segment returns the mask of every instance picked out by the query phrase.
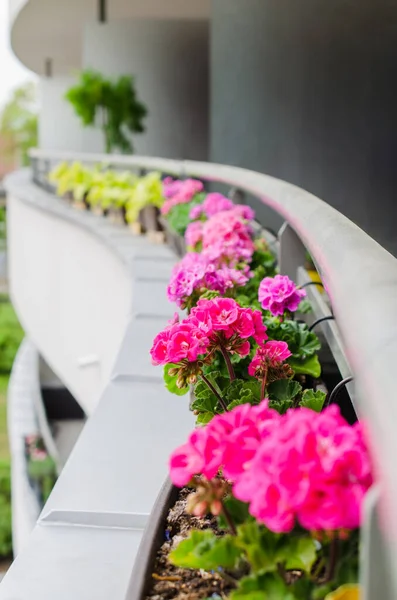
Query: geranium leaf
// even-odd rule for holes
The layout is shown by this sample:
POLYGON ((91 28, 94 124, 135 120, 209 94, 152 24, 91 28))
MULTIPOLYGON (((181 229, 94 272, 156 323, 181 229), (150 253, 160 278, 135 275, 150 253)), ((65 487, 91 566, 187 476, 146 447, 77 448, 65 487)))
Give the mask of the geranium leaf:
POLYGON ((169 373, 169 369, 177 367, 178 366, 172 363, 169 363, 164 366, 164 371, 163 375, 165 384, 167 390, 174 394, 181 396, 186 394, 189 390, 189 386, 182 388, 178 388, 176 384, 177 379, 177 375, 172 377, 169 373))
POLYGON ((295 537, 289 536, 284 540, 284 544, 279 553, 279 560, 284 562, 284 565, 287 570, 302 570, 308 573, 310 573, 312 567, 317 558, 315 541, 309 537, 295 537))
POLYGON ((260 525, 255 521, 247 521, 238 527, 237 543, 244 551, 253 572, 263 571, 275 571, 277 568, 277 552, 280 536, 260 525))
POLYGON ((280 401, 280 402, 293 400, 302 390, 302 386, 297 381, 286 379, 281 379, 271 383, 268 387, 268 394, 270 399, 273 400, 280 401))
POLYGON ((218 538, 212 530, 192 530, 188 538, 180 542, 176 549, 171 552, 169 556, 170 562, 178 567, 185 568, 211 570, 220 567, 231 569, 235 567, 237 561, 241 555, 241 551, 236 544, 236 538, 230 535, 226 535, 218 538))
POLYGON ((293 407, 294 403, 292 400, 278 401, 273 400, 272 402, 270 399, 269 403, 269 407, 275 410, 281 415, 285 414, 289 409, 293 407))
POLYGON ((228 410, 230 410, 236 406, 249 403, 251 405, 260 403, 260 382, 253 378, 248 380, 237 379, 230 383, 224 392, 224 396, 228 406, 228 410))
POLYGON ((288 363, 296 374, 303 374, 308 375, 312 377, 317 378, 321 375, 321 366, 317 354, 302 360, 293 358, 288 359, 288 363))
POLYGON ((211 421, 214 416, 215 416, 213 412, 203 412, 198 415, 196 421, 196 425, 200 426, 205 425, 211 421))
POLYGON ((295 600, 294 595, 289 591, 287 586, 281 577, 275 573, 260 573, 262 574, 252 575, 242 578, 239 583, 238 589, 232 592, 230 596, 230 600, 295 600))
POLYGON ((302 398, 300 402, 300 406, 308 408, 313 410, 317 412, 321 412, 326 398, 326 393, 320 390, 315 390, 308 389, 303 392, 302 398))

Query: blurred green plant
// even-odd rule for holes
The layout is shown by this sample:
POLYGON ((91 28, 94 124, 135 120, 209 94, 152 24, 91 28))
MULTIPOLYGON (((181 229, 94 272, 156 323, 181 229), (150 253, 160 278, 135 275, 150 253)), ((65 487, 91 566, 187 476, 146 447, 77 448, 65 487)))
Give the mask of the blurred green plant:
POLYGON ((11 486, 10 465, 8 461, 0 461, 0 557, 10 557, 12 554, 12 533, 11 510, 11 486))
POLYGON ((3 138, 5 144, 4 153, 7 157, 20 162, 25 166, 29 164, 28 152, 30 148, 37 146, 38 132, 38 123, 36 93, 36 84, 33 82, 28 82, 13 91, 9 100, 5 105, 0 115, 0 134, 3 138))
POLYGON ((117 148, 124 153, 133 152, 133 146, 130 138, 126 133, 141 133, 145 131, 143 123, 144 119, 147 115, 147 109, 138 99, 133 76, 121 76, 115 81, 108 79, 98 72, 88 69, 80 73, 78 83, 67 91, 65 97, 71 104, 84 126, 94 127, 100 119, 100 126, 104 134, 106 153, 110 153, 117 148))

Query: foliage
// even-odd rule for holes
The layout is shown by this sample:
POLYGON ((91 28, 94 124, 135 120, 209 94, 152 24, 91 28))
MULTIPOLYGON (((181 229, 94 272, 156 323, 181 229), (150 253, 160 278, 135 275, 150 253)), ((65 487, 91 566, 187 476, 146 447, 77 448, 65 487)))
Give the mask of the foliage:
POLYGON ((56 465, 54 461, 47 451, 43 440, 40 435, 33 435, 25 437, 25 450, 27 461, 27 473, 32 483, 36 485, 43 504, 46 502, 52 490, 57 478, 57 474, 56 465))
POLYGON ((10 465, 8 461, 1 461, 0 464, 0 556, 5 557, 11 556, 12 552, 12 534, 11 511, 11 482, 10 465))
POLYGON ((76 113, 81 120, 84 126, 95 126, 99 117, 101 121, 101 126, 105 139, 106 152, 110 153, 117 148, 124 152, 133 152, 132 142, 126 133, 142 133, 144 129, 143 121, 147 114, 147 109, 138 99, 135 87, 134 77, 125 75, 120 77, 115 81, 108 79, 98 72, 91 70, 85 70, 80 73, 79 82, 68 90, 65 97, 72 105, 76 113))
POLYGON ((198 193, 194 195, 191 201, 186 203, 178 204, 171 209, 167 216, 167 221, 169 226, 172 231, 181 236, 183 236, 190 221, 189 215, 192 208, 199 205, 204 201, 205 197, 205 193, 198 193))
MULTIPOLYGON (((181 568, 226 571, 236 582, 236 588, 231 592, 230 600, 319 600, 326 596, 326 600, 358 600, 357 584, 340 585, 340 574, 336 571, 329 582, 323 584, 325 567, 334 541, 328 539, 319 544, 307 531, 297 531, 292 535, 274 533, 251 518, 246 518, 237 528, 237 535, 222 534, 209 530, 192 530, 187 538, 181 541, 171 553, 169 559, 171 563, 181 568), (250 572, 242 578, 238 573, 250 572)), ((338 541, 345 556, 351 556, 351 549, 356 543, 357 537, 353 534, 350 540, 338 541)), ((357 571, 355 567, 352 577, 357 580, 357 571)), ((220 528, 225 527, 225 522, 220 519, 220 528)))
POLYGON ((101 207, 104 211, 112 208, 125 210, 127 222, 135 222, 144 206, 154 206, 159 209, 164 201, 162 193, 161 177, 159 172, 151 172, 142 177, 138 177, 130 171, 121 171, 108 169, 103 165, 97 165, 92 168, 87 167, 77 161, 71 164, 64 162, 57 165, 49 174, 48 179, 57 186, 57 194, 62 196, 70 192, 74 200, 80 202, 84 199, 91 207, 101 207))
POLYGON ((10 373, 14 359, 19 346, 23 338, 23 331, 18 321, 12 306, 8 300, 8 298, 3 296, 4 297, 0 297, 0 373, 10 373))
POLYGON ((33 82, 28 82, 15 89, 2 111, 0 117, 0 134, 7 143, 4 151, 7 156, 11 158, 20 158, 23 165, 29 164, 28 152, 30 148, 37 146, 38 128, 38 123, 36 97, 36 84, 33 82))

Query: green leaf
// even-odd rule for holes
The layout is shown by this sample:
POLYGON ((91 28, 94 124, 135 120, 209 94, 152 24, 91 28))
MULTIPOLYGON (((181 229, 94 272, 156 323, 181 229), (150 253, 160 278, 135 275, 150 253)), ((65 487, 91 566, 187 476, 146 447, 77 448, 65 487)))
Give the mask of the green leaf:
POLYGON ((241 551, 236 544, 236 538, 230 535, 226 535, 222 537, 217 537, 212 530, 193 530, 187 539, 180 542, 176 549, 171 552, 169 556, 170 562, 178 567, 185 568, 211 570, 220 567, 231 569, 235 567, 237 561, 241 555, 241 551))
POLYGON ((281 402, 293 400, 302 390, 302 386, 297 381, 286 379, 281 379, 271 383, 268 387, 268 395, 271 400, 276 400, 281 402))
MULTIPOLYGON (((238 500, 232 496, 228 496, 224 501, 226 508, 231 516, 233 521, 236 526, 240 525, 244 523, 251 518, 248 511, 248 504, 238 500)), ((219 526, 223 529, 227 529, 228 525, 222 514, 218 518, 219 526)))
POLYGON ((294 402, 291 400, 286 400, 281 402, 279 401, 271 401, 270 399, 269 403, 269 407, 275 410, 281 415, 285 414, 288 410, 294 406, 294 402))
POLYGON ((288 570, 303 570, 309 574, 313 565, 317 558, 315 541, 309 537, 296 537, 288 536, 286 539, 286 544, 279 556, 285 561, 285 568, 288 570))
POLYGON ((207 390, 204 390, 197 395, 194 391, 195 398, 191 405, 191 409, 196 411, 205 412, 210 412, 215 413, 216 406, 218 401, 215 395, 207 388, 207 390))
POLYGON ((288 364, 289 364, 296 374, 303 374, 308 375, 312 377, 317 378, 321 375, 321 366, 317 355, 314 355, 303 360, 291 358, 288 360, 288 364))
POLYGON ((294 358, 303 358, 311 356, 322 347, 317 336, 314 332, 310 332, 306 324, 290 320, 286 320, 282 323, 277 319, 267 317, 265 320, 268 330, 269 339, 274 339, 286 342, 294 358))
POLYGON ((308 314, 312 312, 312 307, 310 301, 306 298, 304 298, 300 303, 298 307, 297 312, 301 313, 302 314, 308 314))
POLYGON ((176 233, 181 236, 183 236, 190 221, 189 215, 192 208, 197 205, 202 203, 204 201, 206 194, 204 193, 200 193, 195 195, 191 201, 187 203, 177 205, 171 209, 166 218, 171 229, 176 233))
POLYGON ((252 405, 260 403, 260 382, 253 378, 249 380, 237 379, 230 383, 224 392, 224 396, 229 410, 239 405, 248 403, 252 405))
POLYGON ((303 392, 302 398, 300 402, 300 406, 308 408, 313 410, 317 412, 321 412, 326 398, 326 393, 320 390, 315 391, 311 389, 308 389, 303 392))
POLYGON ((245 577, 240 580, 238 589, 232 592, 230 596, 230 600, 295 600, 293 595, 289 590, 282 578, 277 573, 260 573, 262 574, 252 575, 245 577))
POLYGON ((169 369, 177 367, 178 365, 171 363, 164 365, 164 374, 163 374, 165 385, 168 391, 179 396, 185 395, 189 390, 189 386, 182 388, 178 388, 176 384, 177 376, 173 376, 169 375, 169 369))
MULTIPOLYGON (((214 413, 219 412, 220 409, 218 399, 215 395, 203 381, 199 380, 194 387, 194 399, 191 405, 192 410, 203 412, 210 412, 214 413)), ((225 393, 224 391, 230 382, 229 378, 224 376, 218 371, 214 371, 211 373, 207 373, 207 377, 217 390, 219 394, 223 397, 225 393)))
POLYGON ((245 553, 248 561, 251 567, 254 572, 263 571, 275 571, 277 568, 277 552, 281 536, 272 532, 266 528, 260 525, 255 521, 249 520, 238 527, 237 543, 245 553))
POLYGON ((205 425, 211 421, 215 415, 213 412, 203 412, 198 415, 196 420, 196 424, 197 426, 201 426, 205 425))

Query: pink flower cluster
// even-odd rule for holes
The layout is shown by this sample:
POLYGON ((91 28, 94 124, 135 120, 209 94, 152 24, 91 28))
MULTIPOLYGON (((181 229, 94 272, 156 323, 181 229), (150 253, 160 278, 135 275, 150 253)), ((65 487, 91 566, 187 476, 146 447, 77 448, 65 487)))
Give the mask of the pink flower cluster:
POLYGON ((173 269, 170 281, 167 290, 168 299, 173 302, 182 307, 186 305, 186 300, 192 295, 194 291, 200 291, 204 292, 205 290, 218 291, 221 295, 225 294, 226 290, 238 286, 244 285, 248 280, 251 274, 247 265, 243 270, 239 270, 225 266, 217 268, 204 254, 193 253, 187 253, 184 257, 173 269))
POLYGON ((243 205, 236 205, 228 198, 219 193, 209 193, 202 204, 192 208, 189 217, 193 220, 205 217, 208 219, 220 212, 231 210, 234 210, 236 214, 240 215, 244 219, 248 221, 255 219, 255 213, 249 206, 243 205))
POLYGON ((200 355, 206 354, 210 348, 216 349, 221 342, 230 353, 234 352, 244 356, 248 355, 250 350, 250 343, 248 338, 253 337, 256 342, 260 344, 267 338, 266 331, 260 311, 247 308, 241 308, 235 300, 228 298, 216 298, 212 300, 201 299, 188 317, 180 322, 172 323, 156 336, 150 352, 153 364, 159 365, 171 363, 178 363, 183 360, 190 362, 196 361, 200 355))
POLYGON ((236 482, 233 494, 239 499, 250 503, 250 513, 275 532, 289 532, 297 521, 308 530, 356 529, 361 523, 361 506, 365 493, 372 484, 371 465, 361 426, 358 422, 352 427, 341 417, 338 406, 332 405, 320 413, 304 408, 290 410, 275 423, 269 435, 265 437, 249 467, 236 482))
MULTIPOLYGON (((185 233, 185 240, 187 248, 194 248, 201 243, 202 239, 202 235, 203 223, 202 221, 192 221, 187 227, 185 233)), ((195 208, 199 208, 201 205, 194 207, 195 208)))
POLYGON ((339 412, 339 408, 334 405, 319 413, 304 408, 292 409, 282 416, 268 407, 266 399, 258 406, 243 405, 219 416, 215 416, 209 424, 194 431, 190 436, 187 443, 177 449, 170 458, 170 475, 174 484, 181 487, 188 484, 194 475, 202 475, 208 479, 214 477, 220 469, 222 474, 233 483, 233 496, 249 504, 250 513, 274 532, 289 532, 298 521, 307 530, 324 530, 353 529, 360 525, 362 499, 372 483, 371 465, 361 425, 357 423, 353 426, 348 425, 339 412))
POLYGON ((305 291, 297 288, 295 284, 288 276, 282 275, 277 275, 274 277, 267 277, 262 280, 259 286, 258 295, 259 301, 264 309, 270 311, 274 316, 283 315, 286 310, 292 312, 296 311, 301 301, 306 295, 305 291))
POLYGON ((174 180, 170 177, 166 177, 163 182, 163 194, 165 198, 167 198, 161 209, 161 213, 164 215, 168 214, 173 207, 179 204, 190 202, 195 195, 203 190, 203 186, 202 182, 194 179, 178 180, 174 180))
POLYGON ((188 484, 193 476, 201 474, 208 479, 213 478, 221 468, 225 477, 233 481, 239 476, 254 457, 263 436, 267 435, 269 429, 279 417, 278 413, 268 408, 267 403, 263 402, 259 406, 241 405, 226 413, 215 416, 208 425, 195 429, 190 435, 188 441, 173 452, 170 458, 170 474, 172 482, 177 486, 182 487, 188 484))
POLYGON ((219 212, 203 224, 202 231, 202 252, 213 261, 225 262, 231 266, 235 265, 242 261, 245 262, 250 261, 254 252, 254 245, 252 237, 252 231, 250 225, 245 222, 240 213, 240 209, 236 206, 234 210, 219 212))
POLYGON ((272 340, 267 342, 263 346, 259 346, 248 368, 249 375, 260 377, 264 374, 269 367, 274 368, 278 367, 292 355, 286 342, 280 341, 272 340))

